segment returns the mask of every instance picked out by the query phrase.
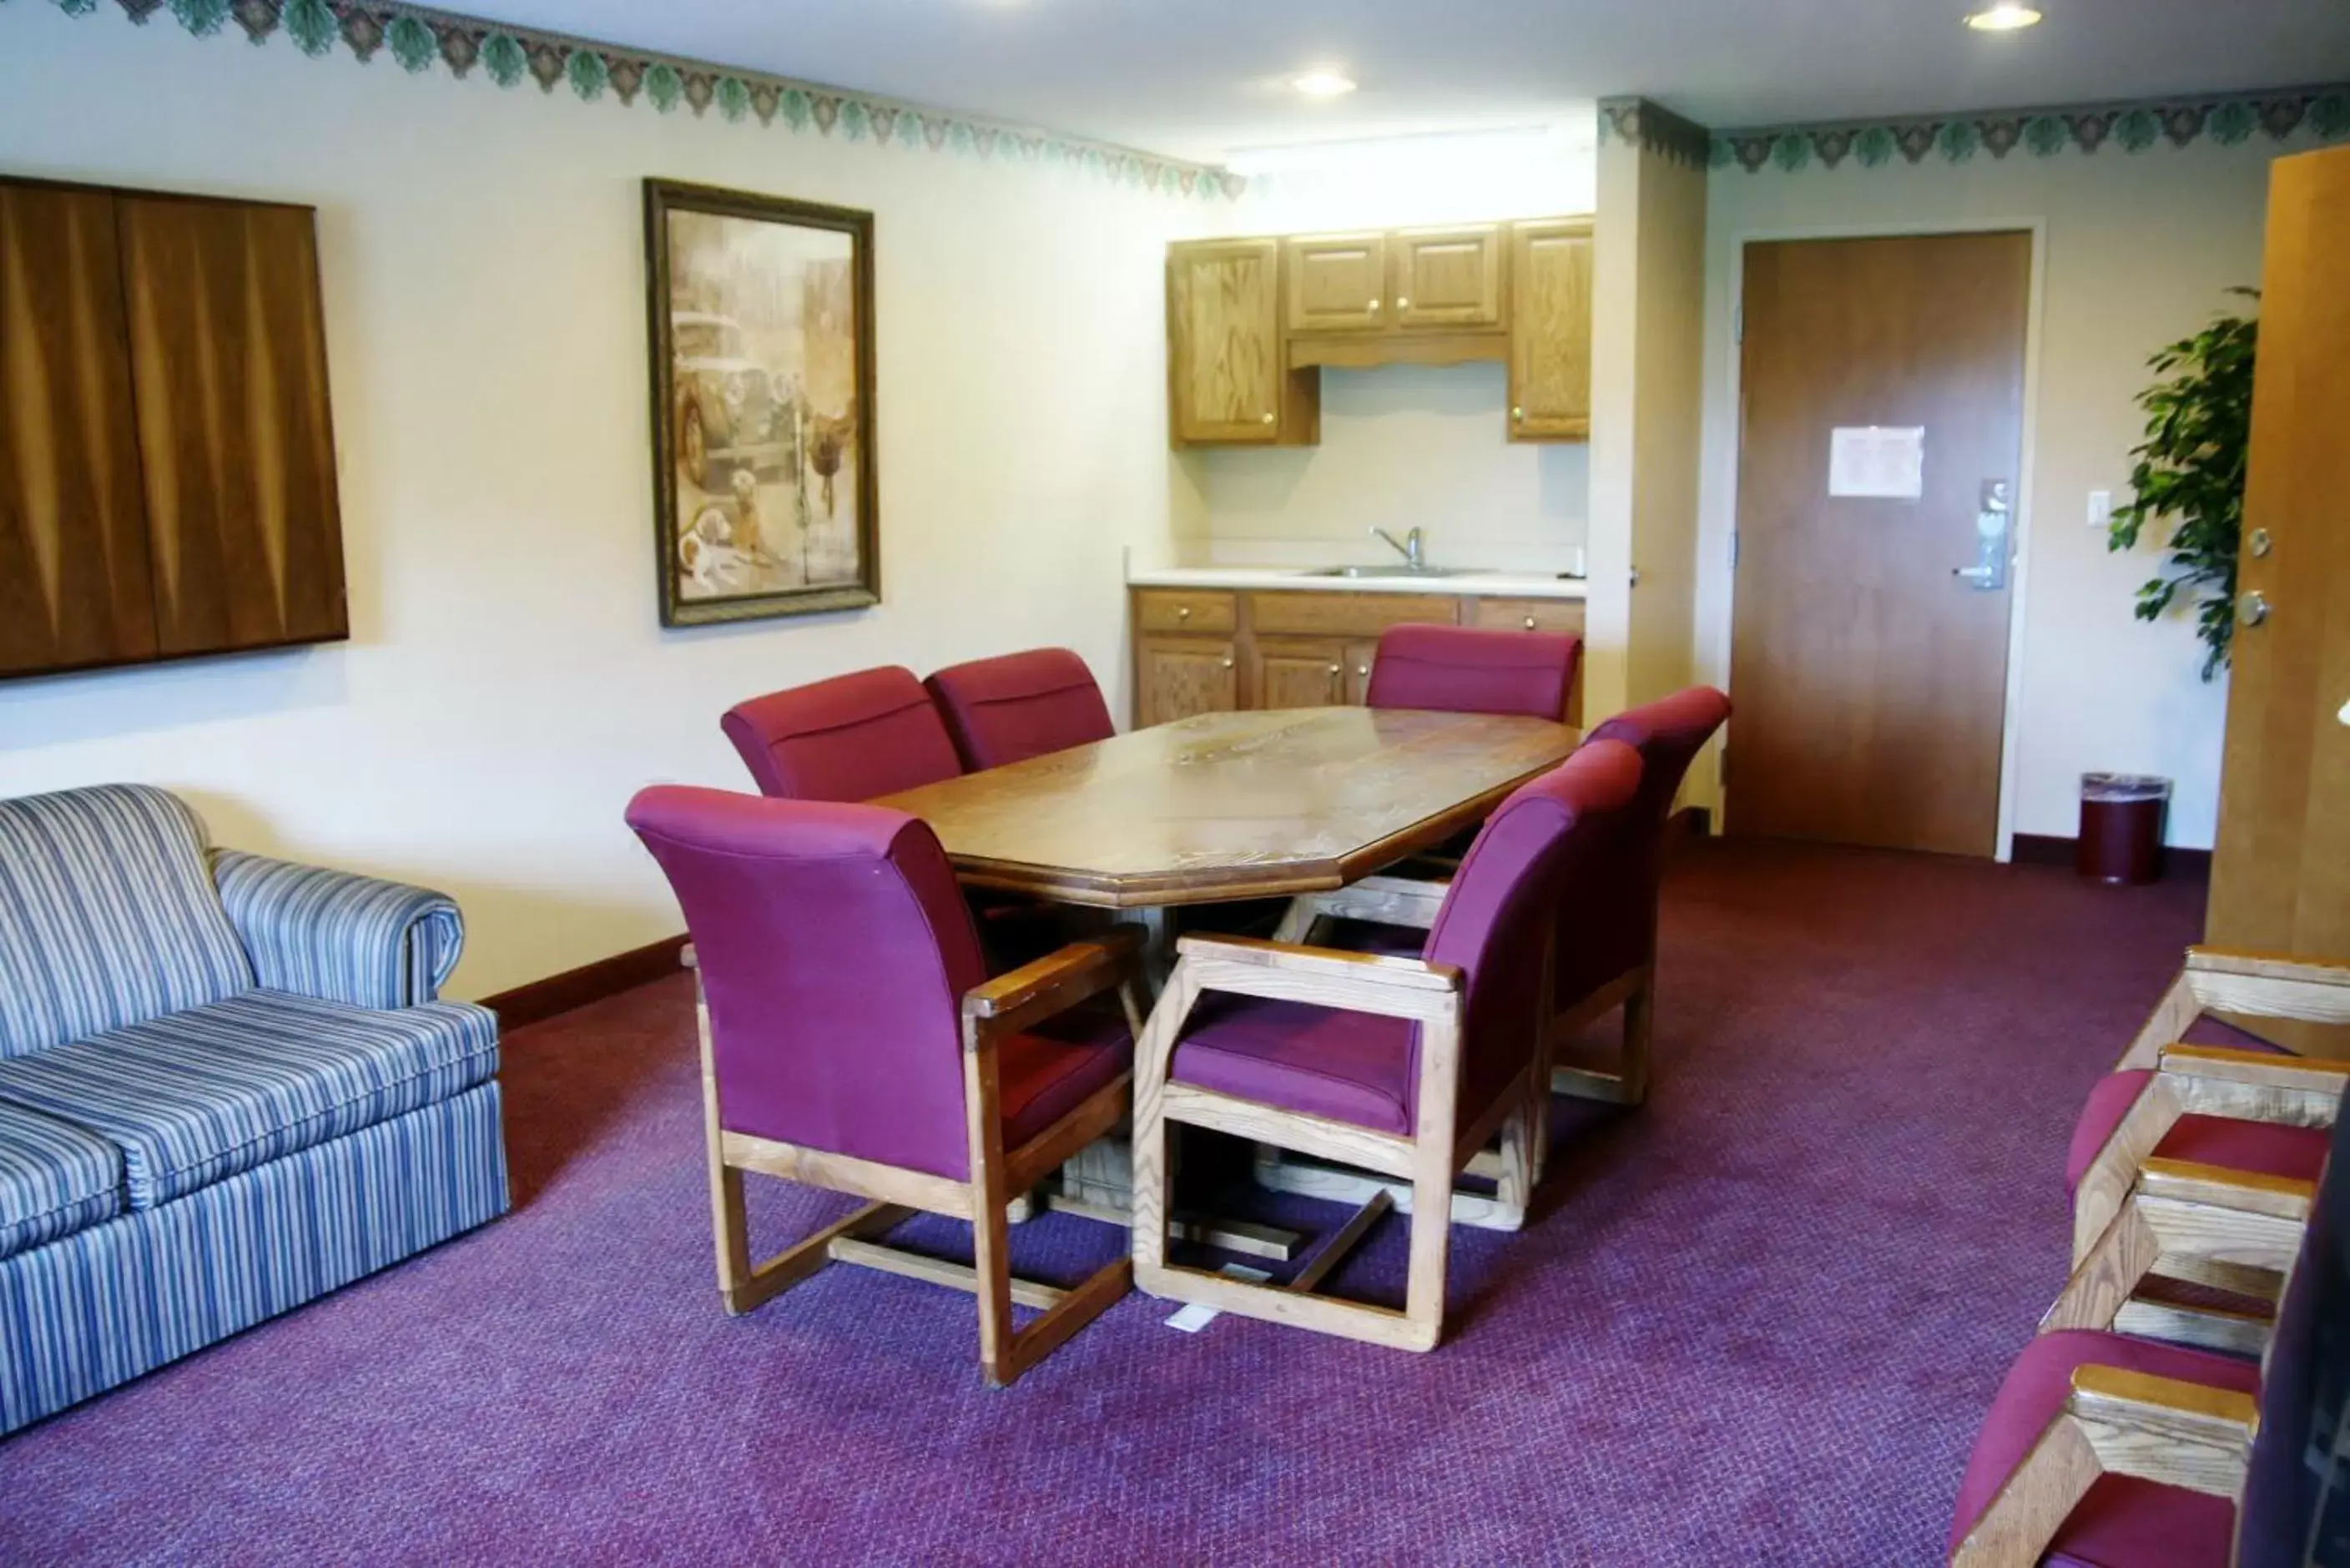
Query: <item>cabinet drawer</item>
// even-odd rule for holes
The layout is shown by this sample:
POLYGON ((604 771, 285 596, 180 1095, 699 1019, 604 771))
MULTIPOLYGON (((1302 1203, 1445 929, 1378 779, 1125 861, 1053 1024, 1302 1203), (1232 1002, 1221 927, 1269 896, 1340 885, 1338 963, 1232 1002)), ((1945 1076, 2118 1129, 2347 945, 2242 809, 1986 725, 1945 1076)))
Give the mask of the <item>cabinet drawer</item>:
POLYGON ((1193 632, 1206 634, 1228 634, 1237 628, 1237 597, 1231 592, 1171 590, 1138 590, 1135 594, 1135 618, 1139 629, 1147 632, 1193 632))
POLYGON ((1492 597, 1476 600, 1469 622, 1476 627, 1583 635, 1586 619, 1584 602, 1576 600, 1492 597))
POLYGON ((1305 591, 1253 593, 1250 597, 1252 626, 1259 633, 1347 638, 1377 636, 1390 626, 1409 622, 1458 623, 1459 600, 1452 596, 1305 591))

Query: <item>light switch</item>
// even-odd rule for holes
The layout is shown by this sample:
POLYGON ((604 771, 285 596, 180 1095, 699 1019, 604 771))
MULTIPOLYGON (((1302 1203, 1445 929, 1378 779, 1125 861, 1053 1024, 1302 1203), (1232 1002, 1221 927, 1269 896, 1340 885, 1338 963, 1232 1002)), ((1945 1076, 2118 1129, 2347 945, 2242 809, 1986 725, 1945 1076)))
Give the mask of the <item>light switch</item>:
POLYGON ((2112 511, 2112 492, 2101 489, 2089 492, 2087 496, 2086 517, 2087 525, 2094 529, 2105 529, 2110 524, 2112 511))

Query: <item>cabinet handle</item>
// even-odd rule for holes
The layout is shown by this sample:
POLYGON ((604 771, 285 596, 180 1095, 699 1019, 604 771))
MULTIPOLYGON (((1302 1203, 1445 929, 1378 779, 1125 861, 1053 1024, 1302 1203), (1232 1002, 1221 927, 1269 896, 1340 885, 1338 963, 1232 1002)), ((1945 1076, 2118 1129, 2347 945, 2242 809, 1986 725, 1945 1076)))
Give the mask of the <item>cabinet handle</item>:
POLYGON ((1536 621, 1534 616, 1526 616, 1523 620, 1523 626, 1525 630, 1532 631, 1536 630, 1536 621))
POLYGON ((1221 659, 1221 667, 1225 670, 1232 670, 1234 666, 1234 659, 1229 656, 1221 659))
POLYGON ((1524 417, 1524 411, 1522 406, 1513 406, 1511 410, 1511 416, 1513 421, 1523 421, 1524 417))
POLYGON ((1380 299, 1374 298, 1367 302, 1367 307, 1369 312, 1376 313, 1382 307, 1380 299))
POLYGON ((1177 611, 1179 619, 1188 619, 1192 612, 1191 607, 1188 606, 1180 606, 1177 611))
POLYGON ((1357 666, 1356 672, 1357 677, 1367 678, 1370 672, 1369 667, 1367 665, 1357 666))
POLYGON ((1399 309, 1408 309, 1411 304, 1409 297, 1399 296, 1396 302, 1399 309))
POLYGON ((1268 425, 1275 424, 1276 415, 1273 411, 1267 411, 1262 417, 1262 423, 1268 425))
POLYGON ((1342 671, 1342 665, 1334 662, 1329 668, 1329 673, 1334 676, 1341 675, 1342 671))

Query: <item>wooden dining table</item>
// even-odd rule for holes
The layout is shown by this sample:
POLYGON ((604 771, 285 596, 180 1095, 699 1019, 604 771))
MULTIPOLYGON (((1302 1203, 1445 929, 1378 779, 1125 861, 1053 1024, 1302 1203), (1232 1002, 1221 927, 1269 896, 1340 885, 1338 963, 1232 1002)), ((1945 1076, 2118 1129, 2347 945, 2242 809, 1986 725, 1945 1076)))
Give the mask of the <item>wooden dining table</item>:
POLYGON ((1475 826, 1509 791, 1565 758, 1578 737, 1569 725, 1521 716, 1328 707, 1205 714, 902 792, 877 802, 920 816, 933 827, 960 877, 968 884, 1113 910, 1149 928, 1158 970, 1171 961, 1170 909, 1336 889, 1475 826))
MULTIPOLYGON (((1565 759, 1579 738, 1570 725, 1522 716, 1329 707, 1204 714, 905 791, 877 801, 928 821, 965 884, 1110 910, 1146 928, 1145 974, 1154 988, 1172 965, 1176 909, 1338 889, 1475 826, 1516 786, 1565 759)), ((1103 1139, 1068 1163, 1053 1206, 1124 1223, 1131 1192, 1125 1142, 1103 1139)), ((1197 1222, 1197 1234, 1218 1246, 1286 1259, 1296 1238, 1288 1232, 1225 1220, 1197 1222)))

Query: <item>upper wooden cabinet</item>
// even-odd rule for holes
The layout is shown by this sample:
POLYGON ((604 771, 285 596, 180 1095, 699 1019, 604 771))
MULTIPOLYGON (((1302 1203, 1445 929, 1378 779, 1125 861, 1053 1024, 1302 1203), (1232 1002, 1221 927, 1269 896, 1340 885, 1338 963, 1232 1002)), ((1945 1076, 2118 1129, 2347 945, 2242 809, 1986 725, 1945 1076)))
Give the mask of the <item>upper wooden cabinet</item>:
POLYGON ((1284 263, 1287 279, 1284 326, 1290 333, 1380 331, 1389 324, 1387 237, 1379 233, 1299 237, 1284 241, 1284 263))
POLYGON ((1565 220, 1513 225, 1511 271, 1517 318, 1510 355, 1510 439, 1514 440, 1588 439, 1591 405, 1591 325, 1593 293, 1593 238, 1589 220, 1565 220))
POLYGON ((1266 444, 1317 440, 1315 397, 1319 386, 1304 387, 1288 371, 1281 348, 1281 243, 1268 238, 1183 243, 1170 246, 1168 266, 1170 431, 1176 446, 1201 443, 1266 444))
POLYGON ((1510 437, 1514 440, 1587 439, 1591 283, 1590 220, 1583 219, 1192 242, 1170 245, 1169 265, 1170 418, 1174 444, 1309 444, 1317 441, 1320 369, 1506 360, 1510 367, 1510 437))
POLYGON ((1406 230, 1392 236, 1394 320, 1399 329, 1499 328, 1504 320, 1503 248, 1501 226, 1485 224, 1464 228, 1406 230))
POLYGON ((0 182, 0 677, 325 640, 348 636, 342 554, 312 210, 307 208, 28 182, 0 182))

